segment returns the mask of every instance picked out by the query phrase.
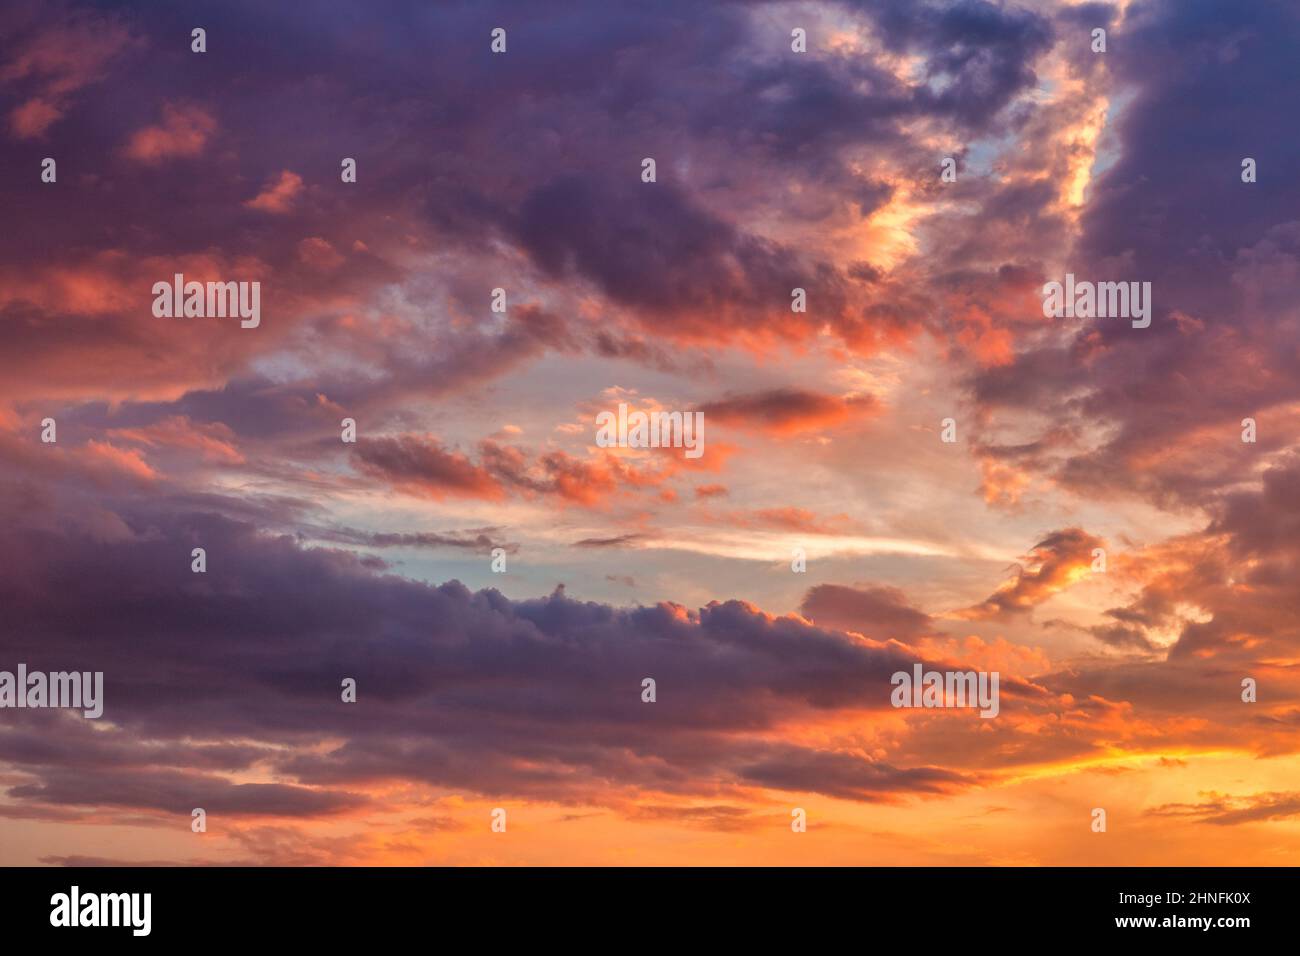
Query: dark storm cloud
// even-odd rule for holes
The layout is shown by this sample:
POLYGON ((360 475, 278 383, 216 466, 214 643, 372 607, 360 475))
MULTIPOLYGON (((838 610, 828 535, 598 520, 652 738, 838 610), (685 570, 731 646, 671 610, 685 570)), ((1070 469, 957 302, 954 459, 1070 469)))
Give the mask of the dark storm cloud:
POLYGON ((1051 46, 1052 29, 1045 17, 1033 11, 974 0, 945 4, 919 3, 908 0, 884 0, 864 4, 881 30, 885 44, 898 50, 918 50, 926 56, 926 77, 943 81, 938 92, 928 86, 921 86, 916 94, 927 112, 953 115, 968 127, 978 128, 992 119, 1016 92, 1035 83, 1034 60, 1051 46))
MULTIPOLYGON (((789 57, 788 37, 741 4, 328 2, 306 18, 298 7, 247 0, 216 5, 160 4, 138 18, 119 5, 8 4, 0 14, 0 131, 21 175, 0 177, 0 397, 30 415, 60 400, 61 446, 48 449, 0 432, 0 598, 8 663, 105 671, 106 723, 93 734, 53 713, 5 714, 0 742, 10 800, 49 820, 88 800, 127 810, 311 817, 364 809, 367 784, 393 781, 582 802, 612 787, 702 796, 754 785, 861 800, 952 792, 981 782, 951 766, 998 767, 1098 752, 1094 720, 1122 726, 1121 700, 1145 716, 1221 715, 1198 739, 1239 746, 1240 675, 1276 675, 1268 700, 1295 703, 1283 675, 1260 665, 1258 648, 1291 660, 1297 640, 1294 473, 1266 472, 1261 492, 1240 489, 1260 459, 1236 437, 1241 416, 1259 414, 1265 454, 1293 440, 1285 406, 1300 400, 1295 301, 1300 199, 1286 168, 1300 152, 1293 65, 1300 30, 1293 4, 1133 3, 1103 62, 1082 53, 1086 26, 1115 23, 1115 8, 1093 4, 1048 15, 979 1, 843 5, 869 19, 888 51, 918 58, 918 75, 901 78, 866 54, 789 57), (481 537, 341 528, 321 535, 339 548, 303 547, 324 522, 310 499, 230 499, 151 468, 96 438, 176 422, 230 429, 234 451, 315 461, 344 412, 398 420, 401 401, 466 391, 547 353, 588 349, 661 367, 677 361, 650 332, 720 343, 750 335, 809 340, 826 328, 854 348, 939 331, 972 302, 993 311, 1037 282, 1039 251, 1059 248, 1071 227, 1048 178, 1013 174, 995 185, 963 181, 952 196, 979 209, 934 223, 943 240, 893 274, 869 262, 837 267, 800 242, 763 235, 764 221, 818 229, 845 203, 866 212, 932 174, 935 138, 968 144, 1052 125, 1031 101, 1042 53, 1064 35, 1072 76, 1115 75, 1115 163, 1092 184, 1074 272, 1153 281, 1157 312, 1148 331, 1100 322, 1059 347, 1029 335, 970 381, 979 416, 1029 409, 1053 421, 1042 439, 982 449, 992 458, 1043 471, 1086 498, 1129 492, 1209 513, 1221 542, 1195 542, 1094 633, 1113 647, 1150 653, 1160 630, 1178 635, 1168 661, 1109 661, 1047 675, 1042 686, 1073 698, 1074 730, 1017 736, 1007 720, 971 738, 941 716, 889 758, 796 746, 777 737, 797 721, 886 710, 890 676, 916 657, 836 630, 908 641, 929 626, 925 613, 884 589, 813 589, 804 607, 815 623, 769 616, 742 602, 617 608, 556 594, 530 601, 401 579, 345 547, 478 546, 481 537), (184 258, 196 268, 267 281, 268 321, 255 335, 149 316, 147 290, 184 258), (597 334, 565 311, 518 302, 494 332, 476 327, 503 263, 543 296, 594 295, 597 334), (290 173, 303 185, 275 205, 253 201, 290 173), (37 160, 59 156, 58 188, 37 183, 37 160), (236 785, 221 773, 260 772, 295 781, 236 785), (489 53, 488 30, 509 26, 510 55, 489 53), (793 286, 811 290, 812 313, 788 311, 793 286), (1260 160, 1260 183, 1240 184, 1240 158, 1260 160), (195 22, 208 28, 209 53, 188 52, 195 22), (341 157, 359 158, 358 183, 339 183, 341 157), (639 162, 657 156, 660 182, 640 183, 639 162), (358 704, 339 701, 341 678, 358 680, 358 704), (207 549, 208 573, 190 573, 191 548, 207 549), (639 700, 644 676, 660 685, 653 708, 639 700), (858 169, 867 154, 899 182, 858 169), (1082 450, 1079 422, 1103 425, 1082 450)), ((486 442, 475 459, 434 441, 363 433, 354 462, 393 483, 493 499, 512 491, 589 501, 621 480, 556 453, 538 459, 486 442)), ((975 610, 997 618, 1035 606, 1085 561, 1087 535, 1062 532, 1040 542, 1038 561, 975 610)), ((1050 695, 1007 677, 1005 714, 1050 695)), ((774 405, 751 397, 739 410, 762 419, 774 405)), ((735 815, 716 803, 700 810, 715 826, 735 815)))
POLYGON ((688 310, 705 315, 731 314, 732 310, 779 309, 789 315, 790 288, 816 285, 818 279, 834 279, 798 262, 793 253, 773 243, 749 235, 708 213, 671 182, 656 183, 653 188, 620 187, 612 174, 568 175, 537 188, 523 201, 516 230, 522 244, 545 272, 561 277, 573 272, 595 281, 613 301, 667 314, 688 310))
POLYGON ((311 816, 358 806, 353 790, 375 780, 402 779, 480 791, 588 799, 597 780, 691 794, 703 786, 756 784, 859 795, 932 790, 937 781, 960 782, 936 770, 918 773, 786 745, 778 753, 754 734, 803 714, 887 708, 890 674, 912 664, 897 648, 869 646, 794 618, 774 618, 740 602, 715 603, 694 612, 672 605, 618 609, 555 595, 515 602, 492 590, 472 593, 455 581, 438 587, 375 573, 352 553, 300 547, 295 541, 210 512, 170 511, 165 500, 123 502, 111 533, 96 531, 78 513, 104 508, 66 495, 56 524, 6 483, 6 529, 0 552, 7 565, 24 568, 0 584, 9 635, 5 654, 34 668, 103 670, 107 724, 96 734, 80 723, 47 737, 65 718, 54 712, 29 712, 0 732, 0 757, 32 779, 9 788, 9 796, 37 805, 100 803, 149 811, 221 807, 232 813, 311 816), (234 786, 211 772, 255 767, 290 776, 296 783, 234 786), (660 697, 652 710, 640 701, 641 679, 656 678, 660 697), (206 548, 207 574, 190 572, 190 548, 206 548), (341 678, 357 680, 358 704, 340 701, 341 678), (344 742, 327 752, 303 747, 328 738, 344 742), (835 772, 823 785, 816 771, 823 766, 835 772))
MULTIPOLYGON (((893 4, 867 7, 890 46, 922 57, 928 76, 910 85, 865 57, 810 55, 791 70, 787 36, 771 30, 749 5, 677 3, 593 9, 590 3, 454 5, 336 2, 309 18, 260 3, 162 5, 141 19, 117 7, 16 4, 0 21, 11 54, 0 68, 0 112, 57 101, 56 115, 36 136, 42 155, 61 156, 59 188, 35 191, 29 179, 8 176, 0 186, 0 206, 17 211, 18 225, 0 237, 4 262, 35 267, 43 294, 0 303, 1 354, 24 354, 11 379, 33 390, 176 388, 198 374, 206 391, 248 378, 251 353, 279 347, 307 326, 322 352, 351 353, 358 336, 330 323, 381 289, 410 280, 411 249, 480 257, 501 242, 520 245, 540 275, 560 283, 579 277, 668 334, 763 334, 806 339, 828 321, 847 342, 866 347, 904 329, 905 316, 872 306, 837 268, 752 231, 735 210, 781 202, 765 184, 775 177, 804 183, 801 218, 826 216, 835 207, 819 193, 857 195, 862 208, 878 206, 894 186, 854 171, 842 150, 867 144, 911 165, 908 123, 921 116, 958 123, 968 135, 991 123, 1016 92, 1033 86, 1032 62, 1051 35, 1046 19, 980 2, 923 7, 909 20, 893 4), (255 337, 230 340, 207 327, 152 322, 145 291, 187 257, 219 272, 260 273, 272 321, 255 337), (67 292, 67 277, 106 285, 98 307, 113 321, 88 321, 67 292), (792 324, 787 298, 792 287, 815 288, 819 318, 792 324), (252 198, 289 176, 302 184, 281 206, 258 205, 252 198), (661 181, 647 189, 636 174, 643 155, 659 156, 661 181), (510 27, 509 55, 491 55, 487 33, 501 22, 510 27), (108 376, 84 355, 95 343, 126 375, 108 376), (359 180, 344 188, 337 173, 342 156, 358 158, 359 180), (208 34, 208 53, 190 53, 189 30, 201 20, 208 34), (172 341, 143 364, 136 360, 160 333, 172 341), (57 275, 47 252, 62 249, 57 275), (693 172, 677 173, 688 152, 693 172)), ((663 352, 621 345, 607 329, 589 347, 663 365, 663 352)), ((327 383, 331 400, 351 397, 340 381, 327 383)), ((534 339, 529 355, 560 342, 534 339)), ((480 371, 493 375, 512 364, 503 360, 480 371)), ((390 372, 409 348, 388 355, 390 372)))
POLYGON ((1140 494, 1166 505, 1185 507, 1209 503, 1250 467, 1239 440, 1240 420, 1249 415, 1274 426, 1261 428, 1260 452, 1284 447, 1293 437, 1289 420, 1269 416, 1300 399, 1300 352, 1289 346, 1298 332, 1293 280, 1300 251, 1300 197, 1287 176, 1262 172, 1300 151, 1300 130, 1275 118, 1300 106, 1295 84, 1278 83, 1300 40, 1300 12, 1285 2, 1251 5, 1154 2, 1131 7, 1121 31, 1111 33, 1107 63, 1116 75, 1116 89, 1132 99, 1111 115, 1118 148, 1116 161, 1092 183, 1076 254, 1064 262, 1081 279, 1151 281, 1154 310, 1151 328, 1136 330, 1116 319, 1089 322, 1066 344, 1027 348, 1009 364, 981 372, 973 382, 975 398, 989 412, 1034 407, 1061 422, 1082 419, 1104 425, 1104 440, 1086 449, 1067 442, 1031 462, 1084 494, 1140 494), (1262 173, 1253 185, 1241 182, 1241 160, 1255 158, 1262 173))

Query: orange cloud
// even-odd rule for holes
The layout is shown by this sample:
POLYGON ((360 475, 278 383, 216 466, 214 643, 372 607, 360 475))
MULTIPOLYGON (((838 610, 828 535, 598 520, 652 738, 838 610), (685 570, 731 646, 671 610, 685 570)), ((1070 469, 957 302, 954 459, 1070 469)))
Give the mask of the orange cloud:
POLYGON ((1007 463, 988 456, 982 456, 980 460, 981 480, 979 491, 985 502, 991 505, 1009 508, 1015 507, 1033 480, 1031 475, 1007 463))
POLYGON ((1028 610, 1068 587, 1090 571, 1093 549, 1102 545, 1102 541, 1078 528, 1068 528, 1051 534, 1036 545, 1025 558, 1025 564, 1017 567, 1015 576, 996 590, 988 599, 956 615, 968 619, 989 618, 1028 610))

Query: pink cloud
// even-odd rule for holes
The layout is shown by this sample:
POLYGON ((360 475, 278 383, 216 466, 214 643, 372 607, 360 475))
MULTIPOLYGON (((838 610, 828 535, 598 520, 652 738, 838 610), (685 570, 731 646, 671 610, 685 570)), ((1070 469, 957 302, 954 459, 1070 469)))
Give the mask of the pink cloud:
POLYGON ((298 255, 300 260, 309 267, 323 271, 327 271, 336 268, 344 262, 344 258, 333 246, 329 241, 321 237, 313 236, 301 240, 298 245, 298 255))
POLYGON ((266 186, 254 199, 246 201, 244 205, 260 211, 278 214, 287 212, 295 198, 301 190, 303 183, 302 177, 292 171, 284 170, 274 184, 266 186))
POLYGON ((231 429, 223 423, 196 424, 184 416, 172 416, 147 427, 111 430, 109 434, 117 438, 150 446, 185 450, 197 452, 204 461, 226 464, 242 464, 246 460, 234 445, 234 435, 231 429))
POLYGON ((119 472, 134 478, 149 481, 155 480, 158 476, 137 450, 123 449, 110 444, 92 439, 85 446, 86 451, 94 463, 110 472, 119 472))
POLYGON ((50 125, 62 116, 62 110, 48 99, 37 97, 22 104, 10 113, 10 122, 14 133, 20 138, 32 138, 42 135, 50 125))
POLYGON ((163 123, 137 130, 131 137, 124 151, 127 157, 153 166, 171 158, 196 156, 201 153, 209 138, 216 128, 216 121, 207 111, 199 107, 167 104, 163 107, 163 123))
POLYGON ((24 38, 7 37, 8 56, 0 68, 0 84, 24 83, 36 85, 31 96, 8 114, 13 134, 22 140, 43 136, 50 126, 64 115, 71 94, 103 77, 107 63, 134 42, 125 27, 109 19, 77 14, 66 24, 48 28, 24 38))

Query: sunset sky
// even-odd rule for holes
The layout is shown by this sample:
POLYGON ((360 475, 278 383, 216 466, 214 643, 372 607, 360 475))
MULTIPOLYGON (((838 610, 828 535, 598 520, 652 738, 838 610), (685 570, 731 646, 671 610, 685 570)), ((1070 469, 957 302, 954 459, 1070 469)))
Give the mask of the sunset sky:
POLYGON ((0 709, 0 864, 751 865, 1290 865, 1300 850, 1300 7, 1291 2, 704 2, 220 2, 3 4, 0 30, 0 669, 103 671, 104 717, 52 709, 0 709), (925 668, 1000 672, 1001 711, 893 709, 890 674, 925 668), (1065 277, 1152 283, 1152 322, 1044 317, 1042 288, 1065 277), (703 411, 705 451, 599 447, 595 417, 623 403, 636 410, 703 411), (259 281, 262 319, 154 316, 152 286, 179 273, 191 281, 259 281))

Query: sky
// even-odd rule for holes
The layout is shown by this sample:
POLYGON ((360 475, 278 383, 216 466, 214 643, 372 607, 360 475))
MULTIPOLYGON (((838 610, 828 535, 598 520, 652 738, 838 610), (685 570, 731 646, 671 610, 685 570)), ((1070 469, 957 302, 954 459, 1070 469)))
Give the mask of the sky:
POLYGON ((66 708, 0 709, 0 865, 1289 865, 1300 850, 1300 134, 1300 8, 1286 2, 655 2, 84 3, 5 3, 0 35, 0 670, 103 672, 103 717, 66 708), (1150 283, 1151 322, 1046 315, 1043 287, 1065 279, 1150 283), (893 674, 923 670, 999 674, 999 710, 893 707, 893 674), (703 414, 703 453, 602 443, 596 420, 619 409, 703 414), (257 281, 261 316, 157 315, 154 284, 257 281))

